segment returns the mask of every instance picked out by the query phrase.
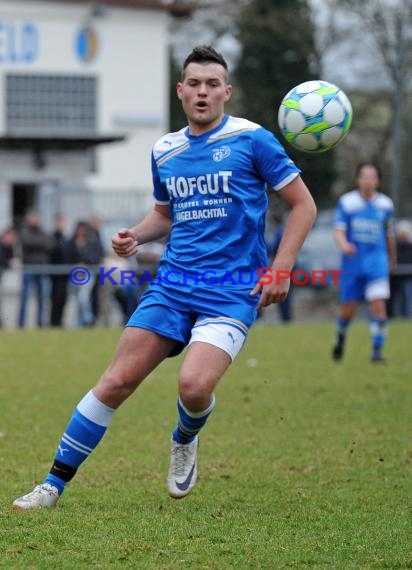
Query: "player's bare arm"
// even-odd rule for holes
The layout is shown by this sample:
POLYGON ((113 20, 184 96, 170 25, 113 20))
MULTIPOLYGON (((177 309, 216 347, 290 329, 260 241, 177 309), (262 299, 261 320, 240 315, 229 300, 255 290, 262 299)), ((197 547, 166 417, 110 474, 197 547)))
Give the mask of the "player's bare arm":
POLYGON ((386 242, 387 240, 387 245, 390 271, 393 272, 396 266, 397 262, 397 258, 396 241, 395 234, 390 233, 392 234, 387 235, 386 242))
POLYGON ((286 297, 288 293, 290 285, 290 279, 287 278, 277 279, 275 275, 280 275, 283 271, 285 276, 291 272, 299 252, 316 218, 316 205, 307 187, 299 175, 294 180, 284 187, 281 191, 281 196, 291 209, 285 229, 284 234, 272 266, 272 272, 273 280, 267 285, 258 284, 253 291, 252 295, 262 291, 262 293, 259 303, 258 308, 272 304, 282 302, 286 297))
POLYGON ((338 246, 345 255, 353 255, 356 251, 356 246, 348 241, 346 235, 346 230, 342 228, 335 228, 335 240, 338 246))
POLYGON ((317 212, 316 206, 312 196, 307 187, 300 176, 298 176, 280 191, 282 197, 291 209, 280 245, 272 267, 275 269, 291 271, 296 261, 297 256, 307 236, 315 221, 317 212))
POLYGON ((135 255, 138 251, 138 245, 163 238, 170 232, 171 224, 170 209, 168 205, 164 205, 156 204, 153 210, 138 224, 131 228, 122 228, 112 236, 112 247, 116 254, 123 257, 135 255))

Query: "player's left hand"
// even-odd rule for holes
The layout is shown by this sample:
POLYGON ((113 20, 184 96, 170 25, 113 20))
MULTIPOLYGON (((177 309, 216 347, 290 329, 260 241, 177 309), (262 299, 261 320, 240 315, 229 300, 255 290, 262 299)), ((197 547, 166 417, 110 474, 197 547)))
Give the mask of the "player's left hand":
POLYGON ((258 310, 271 304, 280 303, 284 301, 288 294, 290 286, 290 278, 283 278, 278 280, 274 279, 269 283, 265 284, 262 279, 259 280, 250 294, 253 296, 260 294, 261 295, 257 306, 258 310))

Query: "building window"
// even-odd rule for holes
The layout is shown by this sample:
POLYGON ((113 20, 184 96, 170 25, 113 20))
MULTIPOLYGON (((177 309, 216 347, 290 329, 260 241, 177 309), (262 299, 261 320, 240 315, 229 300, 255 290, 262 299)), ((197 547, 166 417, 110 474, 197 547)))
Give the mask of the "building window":
POLYGON ((7 130, 8 134, 58 134, 63 135, 95 132, 97 126, 96 96, 96 78, 88 76, 77 76, 18 74, 7 74, 6 79, 6 94, 7 130))

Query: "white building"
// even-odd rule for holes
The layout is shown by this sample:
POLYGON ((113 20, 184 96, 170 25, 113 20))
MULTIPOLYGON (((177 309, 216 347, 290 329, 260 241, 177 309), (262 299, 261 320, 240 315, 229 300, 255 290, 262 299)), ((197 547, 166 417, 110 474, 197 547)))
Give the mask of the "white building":
POLYGON ((169 57, 168 30, 171 15, 189 13, 193 8, 183 0, 105 0, 101 2, 77 0, 0 0, 0 230, 14 222, 19 223, 27 210, 34 208, 40 210, 45 228, 50 230, 53 214, 64 211, 72 227, 75 220, 97 214, 108 220, 137 219, 151 207, 150 153, 153 144, 168 128, 169 57))

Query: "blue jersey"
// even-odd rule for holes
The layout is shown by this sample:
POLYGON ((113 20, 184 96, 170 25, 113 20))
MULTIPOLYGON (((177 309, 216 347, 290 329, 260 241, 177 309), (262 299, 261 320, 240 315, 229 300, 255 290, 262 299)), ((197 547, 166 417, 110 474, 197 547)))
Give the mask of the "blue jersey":
POLYGON ((366 200, 357 189, 342 196, 339 201, 336 210, 334 224, 336 228, 345 229, 347 240, 356 246, 356 253, 350 256, 344 255, 342 266, 343 272, 342 279, 345 275, 356 274, 371 280, 387 276, 389 271, 387 245, 387 236, 393 232, 393 218, 394 210, 392 200, 381 193, 376 193, 372 200, 366 200))
POLYGON ((249 293, 258 279, 257 269, 267 264, 264 234, 265 215, 267 207, 267 186, 279 191, 301 172, 288 157, 274 135, 259 125, 244 119, 225 116, 216 128, 200 136, 191 135, 188 128, 164 136, 154 146, 152 157, 154 196, 157 204, 170 204, 172 219, 171 236, 159 265, 159 275, 171 275, 170 281, 192 293, 194 284, 200 289, 215 282, 221 290, 249 293), (198 281, 191 276, 196 273, 198 281), (253 273, 253 279, 247 278, 253 273))

